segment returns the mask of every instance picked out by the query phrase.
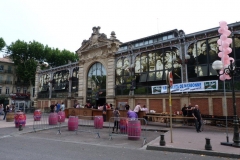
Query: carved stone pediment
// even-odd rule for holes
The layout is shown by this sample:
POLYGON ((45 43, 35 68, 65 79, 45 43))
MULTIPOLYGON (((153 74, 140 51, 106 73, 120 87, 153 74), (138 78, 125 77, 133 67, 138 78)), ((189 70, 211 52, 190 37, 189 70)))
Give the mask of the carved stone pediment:
POLYGON ((96 48, 103 46, 108 44, 108 40, 109 41, 107 37, 104 33, 100 33, 99 30, 100 32, 100 27, 94 27, 92 28, 93 32, 90 38, 88 39, 90 40, 83 40, 82 45, 78 51, 85 51, 96 48))
POLYGON ((84 40, 83 39, 82 46, 76 51, 79 56, 80 61, 79 62, 84 64, 86 62, 99 59, 100 58, 106 58, 112 56, 114 56, 115 52, 118 50, 119 46, 121 43, 120 41, 116 39, 115 33, 113 30, 109 39, 107 37, 104 33, 100 33, 100 27, 94 27, 92 28, 93 32, 88 40, 84 40))

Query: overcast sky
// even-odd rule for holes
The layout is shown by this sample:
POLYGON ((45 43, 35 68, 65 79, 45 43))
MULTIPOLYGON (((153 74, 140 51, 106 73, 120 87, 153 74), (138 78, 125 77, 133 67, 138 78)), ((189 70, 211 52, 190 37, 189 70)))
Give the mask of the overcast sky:
MULTIPOLYGON (((35 40, 50 47, 57 48, 61 50, 66 49, 74 52, 80 47, 83 40, 88 39, 91 35, 93 26, 101 26, 100 32, 106 34, 109 39, 111 31, 115 31, 117 37, 121 42, 125 42, 145 37, 170 30, 175 29, 183 29, 187 34, 219 26, 219 21, 224 20, 228 23, 232 23, 240 21, 239 4, 240 0, 231 0, 229 1, 223 0, 144 0, 60 0, 0 0, 0 35, 5 41, 9 45, 19 39, 27 42, 35 40)), ((3 53, 0 53, 1 58, 3 53)))

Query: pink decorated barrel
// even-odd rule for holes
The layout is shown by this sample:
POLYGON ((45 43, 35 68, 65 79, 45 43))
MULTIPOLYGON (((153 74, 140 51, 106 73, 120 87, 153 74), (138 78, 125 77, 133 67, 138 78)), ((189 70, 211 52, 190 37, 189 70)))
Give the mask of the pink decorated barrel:
POLYGON ((119 123, 120 133, 125 134, 127 133, 128 119, 120 119, 120 125, 119 123))
POLYGON ((23 127, 25 126, 26 122, 26 117, 25 113, 21 112, 17 112, 14 117, 15 121, 15 127, 18 128, 21 123, 23 127))
POLYGON ((140 139, 141 131, 141 124, 139 120, 131 120, 129 121, 128 122, 128 129, 127 127, 128 139, 131 140, 136 140, 140 139))
POLYGON ((68 123, 68 130, 71 131, 76 131, 78 128, 78 123, 79 125, 78 121, 78 117, 76 116, 69 116, 68 123))
POLYGON ((49 125, 57 125, 58 121, 58 114, 56 113, 50 113, 49 118, 49 125))
POLYGON ((102 129, 103 127, 103 116, 95 116, 94 119, 94 127, 97 129, 102 129))
POLYGON ((36 110, 35 109, 34 114, 33 118, 34 116, 34 121, 40 121, 41 117, 41 113, 42 115, 41 110, 36 110))
POLYGON ((58 122, 65 122, 65 112, 61 111, 59 111, 58 114, 58 122))

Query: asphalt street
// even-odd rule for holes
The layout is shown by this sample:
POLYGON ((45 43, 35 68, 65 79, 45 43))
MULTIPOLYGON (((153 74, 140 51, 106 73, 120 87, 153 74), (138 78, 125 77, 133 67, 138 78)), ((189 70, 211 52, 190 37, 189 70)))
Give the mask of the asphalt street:
POLYGON ((26 134, 13 136, 5 136, 0 139, 1 143, 0 154, 2 160, 74 160, 78 159, 83 160, 93 160, 97 159, 102 160, 130 160, 128 159, 137 160, 142 160, 149 159, 153 160, 166 159, 170 160, 183 159, 192 159, 196 160, 201 159, 205 160, 224 159, 219 157, 212 157, 200 155, 181 153, 154 151, 145 150, 145 148, 123 147, 122 145, 112 144, 95 143, 79 141, 73 141, 65 139, 61 139, 53 138, 44 134, 40 135, 33 135, 34 133, 30 134, 26 134))

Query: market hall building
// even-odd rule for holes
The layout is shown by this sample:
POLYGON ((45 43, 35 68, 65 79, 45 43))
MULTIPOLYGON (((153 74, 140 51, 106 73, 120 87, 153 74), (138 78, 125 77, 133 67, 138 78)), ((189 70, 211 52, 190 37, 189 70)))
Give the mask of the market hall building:
MULTIPOLYGON (((180 111, 184 104, 190 103, 193 105, 198 104, 202 114, 211 115, 229 116, 233 115, 232 98, 230 82, 226 80, 226 106, 224 99, 223 81, 220 81, 216 71, 212 69, 212 63, 216 60, 221 60, 218 56, 219 52, 217 42, 219 38, 218 27, 205 30, 190 34, 185 34, 183 30, 176 29, 124 43, 120 42, 117 38, 114 31, 112 31, 109 39, 104 33, 100 33, 100 27, 93 27, 93 31, 89 39, 83 41, 80 47, 76 52, 79 56, 79 62, 69 62, 69 64, 46 70, 37 69, 35 87, 36 96, 34 103, 37 108, 48 108, 51 103, 64 102, 67 108, 73 107, 74 103, 78 103, 82 106, 89 102, 95 107, 107 103, 122 108, 127 102, 133 110, 137 103, 142 105, 146 105, 149 110, 153 110, 158 113, 165 112, 169 112, 169 97, 166 91, 166 71, 172 71, 175 85, 172 89, 172 108, 173 112, 180 111)), ((231 44, 232 52, 229 56, 235 58, 235 64, 240 67, 240 22, 227 25, 232 32, 231 36, 233 43, 231 44)), ((236 103, 240 101, 240 78, 235 76, 236 103)), ((240 104, 237 103, 237 115, 240 115, 240 104)))

